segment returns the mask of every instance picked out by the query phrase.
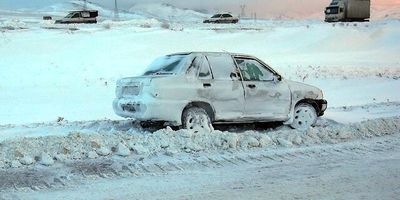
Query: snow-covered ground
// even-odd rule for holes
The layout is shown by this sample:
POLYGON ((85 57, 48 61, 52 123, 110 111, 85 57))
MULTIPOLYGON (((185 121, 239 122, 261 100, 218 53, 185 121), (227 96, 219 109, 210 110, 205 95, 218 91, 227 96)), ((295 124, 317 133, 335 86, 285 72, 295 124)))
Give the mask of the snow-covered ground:
POLYGON ((234 157, 224 154, 217 157, 209 157, 213 160, 204 161, 203 156, 199 156, 196 167, 190 167, 190 163, 178 166, 173 165, 151 168, 152 172, 145 175, 141 175, 143 169, 139 167, 126 168, 132 170, 133 175, 117 176, 110 173, 107 178, 93 179, 89 178, 76 185, 69 185, 60 189, 52 189, 20 191, 12 193, 6 192, 1 196, 5 199, 141 199, 263 199, 398 199, 400 192, 399 174, 400 170, 399 140, 398 136, 364 142, 341 145, 325 148, 320 147, 299 149, 275 154, 267 151, 259 154, 248 154, 244 156, 239 153, 234 157))
POLYGON ((237 25, 170 24, 170 29, 161 28, 162 23, 155 20, 144 20, 140 19, 115 23, 108 21, 92 26, 84 25, 80 26, 72 25, 80 30, 75 31, 60 29, 44 29, 37 25, 26 24, 18 25, 28 29, 4 30, 0 36, 0 48, 1 62, 0 87, 1 91, 0 124, 18 124, 56 121, 59 116, 69 121, 84 120, 117 119, 111 108, 116 80, 122 77, 139 75, 148 64, 156 57, 170 53, 186 51, 227 51, 251 54, 263 59, 287 78, 313 84, 322 88, 331 107, 350 106, 360 106, 366 104, 400 101, 400 93, 394 92, 400 89, 400 59, 398 55, 400 51, 400 20, 389 20, 367 23, 326 24, 318 21, 277 21, 243 22, 237 25))
POLYGON ((317 181, 298 189, 300 199, 327 198, 363 198, 362 193, 374 186, 366 183, 369 179, 362 180, 363 173, 358 168, 367 164, 388 163, 378 165, 388 171, 384 172, 378 167, 368 169, 376 178, 372 184, 381 184, 386 177, 393 186, 379 190, 368 190, 366 199, 389 198, 400 193, 394 179, 398 176, 400 111, 400 20, 396 18, 397 9, 378 10, 380 18, 366 23, 340 23, 328 24, 316 19, 304 20, 243 20, 237 25, 225 25, 201 24, 204 15, 193 11, 180 9, 167 5, 137 5, 128 12, 120 12, 121 21, 111 21, 113 13, 94 4, 88 5, 107 14, 96 25, 56 25, 41 20, 41 13, 63 16, 62 9, 81 5, 77 2, 67 5, 60 3, 39 12, 0 9, 0 192, 0 198, 39 198, 60 199, 69 194, 80 194, 82 189, 76 189, 91 174, 104 178, 95 182, 96 186, 84 188, 94 192, 89 196, 70 196, 70 198, 136 198, 144 194, 153 194, 157 186, 165 187, 152 198, 168 193, 167 198, 198 198, 205 192, 211 192, 213 197, 222 199, 233 197, 231 191, 244 191, 243 195, 235 198, 261 198, 260 194, 268 194, 278 198, 295 198, 296 194, 280 196, 282 190, 263 193, 266 187, 291 186, 313 176, 313 171, 320 172, 314 178, 329 186, 340 182, 341 193, 333 193, 326 187, 314 187, 317 181), (213 133, 194 133, 184 130, 175 131, 169 128, 160 129, 154 128, 144 129, 133 120, 127 120, 117 117, 113 112, 111 104, 114 97, 115 81, 123 77, 139 75, 152 60, 161 55, 186 51, 225 51, 250 54, 258 57, 269 64, 286 78, 314 85, 322 89, 329 105, 324 117, 320 119, 316 127, 303 132, 293 130, 284 126, 271 126, 253 124, 217 127, 213 133), (125 191, 119 195, 106 195, 108 186, 132 184, 138 186, 144 183, 150 185, 164 178, 177 184, 167 186, 165 182, 130 193, 126 187, 112 189, 125 191), (223 179, 220 174, 230 170, 225 181, 218 182, 233 188, 209 187, 210 181, 223 179), (237 173, 250 178, 262 170, 260 178, 255 179, 258 184, 249 184, 253 179, 242 179, 238 182, 237 173), (220 166, 216 163, 232 163, 219 169, 208 168, 204 173, 197 171, 199 166, 220 166), (54 192, 51 188, 63 187, 72 183, 72 191, 54 192), (291 164, 310 171, 306 173, 291 172, 291 164), (201 180, 198 184, 187 186, 185 180, 201 180), (108 180, 109 173, 113 177, 128 176, 127 179, 108 180), (180 188, 187 196, 169 192, 180 188), (326 155, 326 159, 312 159, 313 155, 326 155), (298 160, 293 162, 275 162, 281 159, 298 160), (161 174, 166 176, 149 177, 148 174, 161 174), (366 188, 356 187, 355 183, 361 183, 366 188), (351 188, 358 189, 352 197, 351 188), (270 157, 275 163, 264 162, 270 157), (132 175, 141 177, 136 180, 131 179, 132 175), (341 173, 349 175, 350 179, 344 178, 341 173), (181 21, 182 16, 188 16, 187 20, 181 21), (46 192, 29 192, 42 189, 46 192), (332 172, 327 178, 322 174, 332 172), (170 172, 183 169, 181 173, 170 172), (361 155, 367 155, 362 162, 361 155), (322 165, 324 170, 318 171, 322 165))

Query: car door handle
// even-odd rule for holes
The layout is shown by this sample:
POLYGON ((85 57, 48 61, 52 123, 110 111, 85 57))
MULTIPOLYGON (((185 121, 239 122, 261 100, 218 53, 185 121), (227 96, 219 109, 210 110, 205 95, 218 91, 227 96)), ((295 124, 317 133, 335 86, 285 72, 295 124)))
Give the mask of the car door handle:
POLYGON ((209 83, 203 83, 203 86, 204 88, 211 87, 211 84, 209 83))
POLYGON ((257 87, 256 86, 255 84, 254 84, 249 84, 246 86, 252 89, 257 87))

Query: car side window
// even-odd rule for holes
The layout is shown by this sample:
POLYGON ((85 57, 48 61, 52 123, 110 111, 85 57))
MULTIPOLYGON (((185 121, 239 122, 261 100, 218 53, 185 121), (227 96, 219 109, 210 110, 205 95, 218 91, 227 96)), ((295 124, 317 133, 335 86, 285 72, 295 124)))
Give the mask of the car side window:
POLYGON ((79 18, 80 17, 80 13, 76 13, 70 18, 79 18))
POLYGON ((82 12, 81 15, 82 13, 82 17, 87 18, 91 17, 90 16, 90 13, 88 12, 82 12))
POLYGON ((228 80, 232 81, 237 79, 232 78, 232 73, 236 74, 236 70, 235 64, 232 58, 229 54, 218 54, 214 55, 208 55, 207 57, 215 80, 228 80))
POLYGON ((272 81, 274 77, 274 73, 269 70, 263 65, 259 62, 253 59, 239 58, 235 58, 236 62, 243 77, 244 82, 245 81, 272 81))
POLYGON ((201 57, 195 57, 192 62, 188 69, 187 68, 186 74, 190 76, 195 77, 197 76, 198 69, 200 65, 201 57))
POLYGON ((206 60, 204 56, 203 58, 199 64, 200 64, 199 67, 199 71, 198 75, 199 79, 212 79, 212 76, 209 64, 207 60, 207 58, 206 60))
POLYGON ((222 14, 223 18, 228 18, 233 17, 229 14, 223 14, 223 16, 222 14))

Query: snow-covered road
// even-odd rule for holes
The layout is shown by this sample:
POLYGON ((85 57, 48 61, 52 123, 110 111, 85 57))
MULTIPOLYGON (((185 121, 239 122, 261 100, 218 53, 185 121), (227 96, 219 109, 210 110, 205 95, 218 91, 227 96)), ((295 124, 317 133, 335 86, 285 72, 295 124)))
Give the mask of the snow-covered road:
MULTIPOLYGON (((161 165, 157 167, 145 164, 141 166, 133 166, 128 169, 117 171, 104 170, 102 176, 93 176, 87 171, 86 178, 72 183, 67 183, 62 187, 57 186, 43 187, 39 180, 36 189, 41 190, 22 189, 18 191, 4 192, 0 198, 9 199, 205 199, 326 199, 397 199, 400 194, 400 141, 399 134, 376 138, 361 141, 355 141, 332 145, 325 145, 282 150, 278 151, 260 150, 233 154, 207 155, 208 160, 201 160, 205 155, 198 156, 196 162, 183 161, 175 158, 170 160, 169 165, 161 165)), ((102 166, 100 162, 95 166, 102 166)), ((103 160, 103 164, 109 162, 103 160)), ((102 172, 98 171, 92 174, 102 172)))

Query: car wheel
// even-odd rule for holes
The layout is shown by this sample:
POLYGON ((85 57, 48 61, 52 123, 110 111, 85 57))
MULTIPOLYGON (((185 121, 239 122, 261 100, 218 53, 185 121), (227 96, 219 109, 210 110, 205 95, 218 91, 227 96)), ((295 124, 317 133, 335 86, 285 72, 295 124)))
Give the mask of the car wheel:
POLYGON ((294 112, 293 118, 293 122, 290 126, 295 129, 302 130, 307 130, 307 129, 315 124, 317 120, 317 114, 315 109, 312 105, 304 103, 300 103, 295 107, 294 112))
POLYGON ((213 129, 210 118, 206 111, 204 109, 197 107, 191 107, 186 109, 185 109, 182 115, 182 124, 183 128, 197 132, 201 131, 205 131, 209 132, 213 131, 213 129))

